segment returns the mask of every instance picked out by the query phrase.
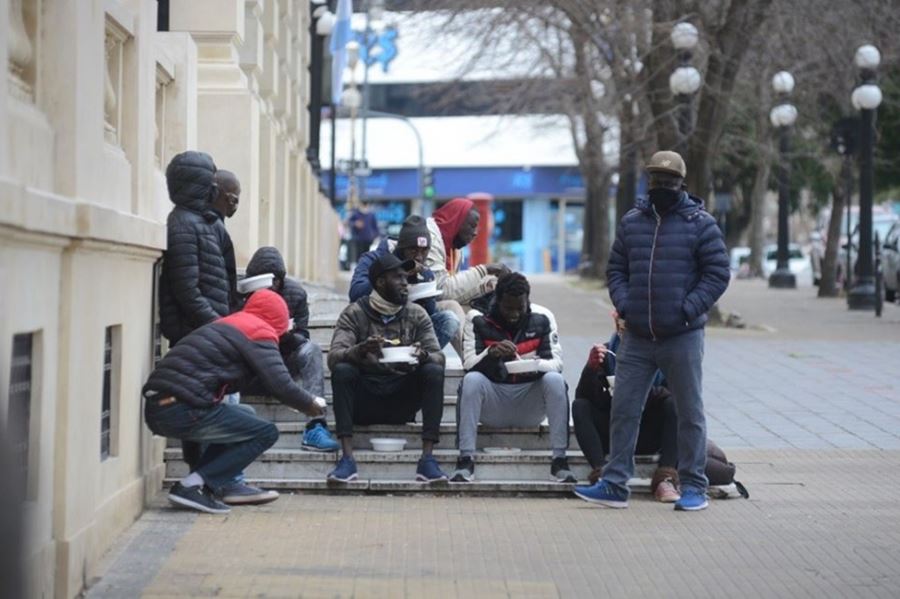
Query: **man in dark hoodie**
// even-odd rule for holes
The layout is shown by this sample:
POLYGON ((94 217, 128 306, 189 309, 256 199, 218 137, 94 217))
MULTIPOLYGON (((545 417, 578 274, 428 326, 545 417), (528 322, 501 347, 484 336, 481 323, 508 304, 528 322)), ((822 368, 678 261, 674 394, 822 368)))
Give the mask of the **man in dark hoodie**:
POLYGON ((153 433, 203 444, 205 449, 197 464, 192 466, 190 473, 172 487, 168 496, 171 503, 210 513, 227 513, 230 509, 217 499, 238 474, 277 441, 278 430, 272 423, 259 418, 242 406, 223 403, 224 396, 233 389, 239 389, 251 379, 258 378, 277 400, 312 417, 323 415, 325 400, 308 393, 293 382, 278 349, 278 339, 288 329, 288 305, 274 291, 262 290, 252 295, 242 310, 201 327, 186 336, 161 359, 143 387, 145 421, 153 433))
MULTIPOLYGON (((431 246, 431 237, 425 219, 417 215, 411 215, 404 222, 400 230, 397 240, 384 239, 375 250, 367 252, 360 257, 353 274, 349 291, 349 298, 352 303, 371 293, 372 287, 368 274, 369 268, 379 256, 392 252, 402 261, 411 260, 415 261, 415 269, 408 274, 408 284, 414 284, 435 281, 435 276, 432 270, 425 265, 431 246)), ((439 310, 434 296, 415 301, 425 309, 431 318, 439 345, 443 347, 458 335, 461 325, 458 317, 452 310, 439 310)))
POLYGON ((445 359, 437 342, 430 319, 422 306, 408 302, 407 274, 414 266, 412 261, 403 262, 393 254, 387 252, 372 263, 369 273, 373 291, 350 305, 341 314, 336 324, 328 356, 328 364, 331 371, 337 435, 341 442, 343 454, 336 467, 327 477, 330 482, 345 483, 357 479, 357 467, 353 455, 353 425, 400 424, 414 421, 417 410, 422 410, 422 455, 417 465, 416 479, 425 482, 435 482, 448 480, 433 456, 433 447, 438 442, 443 408, 443 392, 445 359), (415 352, 402 363, 382 363, 382 347, 388 345, 412 346, 415 352))
POLYGON ((164 253, 159 291, 160 319, 162 332, 172 345, 195 329, 230 313, 232 299, 232 277, 224 245, 227 238, 221 214, 210 203, 219 196, 215 164, 209 155, 201 152, 187 151, 175 156, 165 170, 170 199, 175 206, 167 218, 167 248, 164 253))
MULTIPOLYGON (((279 349, 290 372, 295 381, 301 382, 304 389, 317 396, 324 396, 324 363, 321 347, 310 339, 309 326, 309 309, 307 293, 298 280, 287 276, 284 259, 276 247, 267 246, 257 249, 246 268, 246 276, 251 277, 266 274, 274 275, 272 290, 278 293, 287 303, 290 316, 293 320, 294 326, 282 335, 279 341, 279 349)), ((302 447, 310 451, 333 452, 340 446, 329 432, 324 415, 320 418, 310 419, 307 423, 302 439, 302 447)), ((257 390, 246 389, 246 393, 251 394, 257 390)))
POLYGON ((702 360, 707 312, 724 292, 730 279, 729 261, 722 233, 711 215, 703 210, 703 201, 683 190, 686 167, 679 153, 664 151, 653 154, 646 168, 649 176, 649 199, 641 198, 619 223, 607 270, 608 291, 619 316, 625 321, 625 329, 617 355, 616 387, 611 407, 610 458, 599 481, 590 487, 576 487, 575 493, 584 500, 606 507, 625 508, 629 494, 627 483, 634 470, 634 452, 644 405, 657 370, 662 372, 676 401, 678 416, 678 469, 682 496, 675 504, 675 510, 694 511, 708 507, 706 466, 706 427, 702 398, 702 360))

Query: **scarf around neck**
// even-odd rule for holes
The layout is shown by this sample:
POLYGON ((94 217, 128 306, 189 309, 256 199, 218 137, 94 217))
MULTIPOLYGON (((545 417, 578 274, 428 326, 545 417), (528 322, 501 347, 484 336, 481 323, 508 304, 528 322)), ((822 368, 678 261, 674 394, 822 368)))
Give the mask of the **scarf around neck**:
POLYGON ((404 306, 395 304, 383 298, 377 291, 373 289, 369 297, 369 303, 373 310, 384 316, 394 316, 402 310, 404 306))

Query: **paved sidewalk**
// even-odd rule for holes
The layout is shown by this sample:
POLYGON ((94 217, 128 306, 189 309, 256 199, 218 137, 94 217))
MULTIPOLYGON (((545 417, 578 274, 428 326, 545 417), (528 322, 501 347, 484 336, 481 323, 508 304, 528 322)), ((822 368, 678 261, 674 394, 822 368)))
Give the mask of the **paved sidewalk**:
POLYGON ((161 507, 148 511, 114 554, 107 575, 88 594, 88 598, 153 597, 623 597, 900 597, 900 514, 895 473, 900 467, 900 452, 868 451, 790 451, 735 451, 739 474, 750 490, 751 500, 714 501, 705 513, 678 513, 645 497, 634 498, 628 511, 595 508, 579 500, 454 497, 326 496, 308 494, 285 497, 267 507, 235 509, 229 517, 197 516, 161 507))

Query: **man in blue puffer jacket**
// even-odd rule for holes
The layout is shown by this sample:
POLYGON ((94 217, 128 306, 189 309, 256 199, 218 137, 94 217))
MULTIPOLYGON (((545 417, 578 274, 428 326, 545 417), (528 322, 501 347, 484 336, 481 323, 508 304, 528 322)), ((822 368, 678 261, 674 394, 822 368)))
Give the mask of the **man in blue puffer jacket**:
POLYGON ((657 369, 662 371, 676 400, 678 416, 678 466, 682 497, 675 504, 675 510, 695 511, 706 508, 708 481, 704 473, 706 462, 706 426, 702 400, 702 364, 705 326, 708 311, 724 292, 730 279, 729 262, 723 236, 714 219, 703 209, 703 201, 683 190, 686 167, 680 154, 663 150, 654 154, 646 168, 649 176, 649 198, 638 198, 635 208, 624 216, 618 227, 607 270, 609 293, 619 315, 627 324, 617 356, 616 390, 611 411, 610 455, 601 480, 591 487, 576 487, 576 495, 600 506, 626 508, 629 492, 627 482, 634 472, 633 456, 644 404, 657 369))
MULTIPOLYGON (((360 256, 351 280, 349 299, 354 302, 371 293, 372 289, 368 274, 369 268, 379 257, 388 253, 393 253, 402 261, 415 260, 416 271, 409 273, 408 284, 414 284, 435 281, 435 274, 424 264, 430 248, 431 238, 424 218, 417 215, 411 215, 404 221, 396 241, 388 239, 383 240, 376 250, 370 251, 360 256)), ((414 301, 426 310, 431 319, 438 342, 442 348, 456 336, 461 324, 455 314, 448 310, 437 310, 436 297, 428 297, 414 301)))

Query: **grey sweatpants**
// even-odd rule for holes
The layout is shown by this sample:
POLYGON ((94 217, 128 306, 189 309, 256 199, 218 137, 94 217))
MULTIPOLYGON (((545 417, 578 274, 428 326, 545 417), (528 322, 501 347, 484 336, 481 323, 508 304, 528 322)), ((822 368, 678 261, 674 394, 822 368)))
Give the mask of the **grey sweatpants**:
POLYGON ((556 372, 545 373, 541 378, 533 382, 509 384, 494 382, 479 372, 472 371, 464 376, 460 400, 458 429, 460 454, 464 456, 474 455, 479 422, 492 427, 527 427, 538 426, 546 417, 549 421, 551 449, 554 457, 565 457, 568 446, 569 405, 565 381, 562 375, 556 372))

